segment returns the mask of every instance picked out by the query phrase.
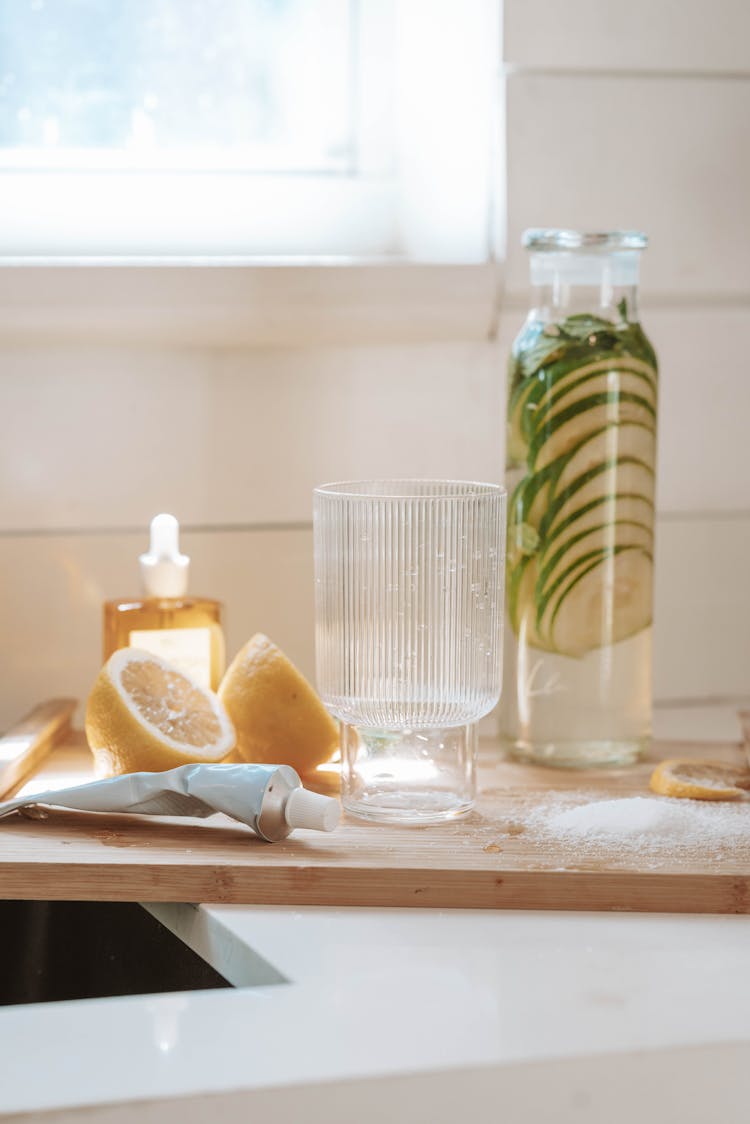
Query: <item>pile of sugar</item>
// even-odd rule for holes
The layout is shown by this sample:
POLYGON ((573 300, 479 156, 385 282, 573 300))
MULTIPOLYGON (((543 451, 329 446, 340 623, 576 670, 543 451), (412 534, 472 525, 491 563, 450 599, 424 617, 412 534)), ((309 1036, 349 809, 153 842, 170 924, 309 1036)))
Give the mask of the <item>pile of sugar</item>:
POLYGON ((750 849, 750 802, 702 802, 691 800, 673 800, 656 797, 632 797, 602 800, 562 807, 560 803, 544 805, 533 810, 524 818, 525 826, 533 832, 555 840, 560 844, 577 847, 584 850, 606 846, 629 852, 727 850, 732 851, 750 849))

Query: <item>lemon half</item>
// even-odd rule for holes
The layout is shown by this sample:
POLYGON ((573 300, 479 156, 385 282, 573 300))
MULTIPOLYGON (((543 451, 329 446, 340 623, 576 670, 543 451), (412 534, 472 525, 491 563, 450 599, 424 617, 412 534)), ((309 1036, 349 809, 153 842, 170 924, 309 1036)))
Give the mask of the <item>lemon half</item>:
POLYGON ((85 722, 86 735, 96 763, 97 774, 102 776, 140 771, 163 771, 186 764, 203 762, 214 763, 223 760, 234 747, 236 738, 232 724, 217 696, 156 655, 134 648, 125 648, 115 652, 101 670, 88 699, 85 722))
POLYGON ((332 757, 339 744, 338 725, 326 710, 314 689, 281 650, 265 635, 257 633, 240 651, 229 666, 219 688, 219 695, 237 732, 237 752, 244 761, 290 765, 305 776, 332 757))

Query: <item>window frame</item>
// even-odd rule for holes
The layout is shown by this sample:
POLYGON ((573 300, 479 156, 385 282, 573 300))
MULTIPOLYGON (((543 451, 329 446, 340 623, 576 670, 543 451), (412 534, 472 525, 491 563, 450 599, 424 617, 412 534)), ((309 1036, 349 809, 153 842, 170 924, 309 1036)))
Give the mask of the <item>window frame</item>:
POLYGON ((230 261, 204 259, 172 262, 22 263, 0 265, 0 344, 45 345, 68 343, 209 347, 214 348, 417 343, 454 340, 488 340, 495 335, 502 270, 496 261, 470 265, 344 260, 230 261))

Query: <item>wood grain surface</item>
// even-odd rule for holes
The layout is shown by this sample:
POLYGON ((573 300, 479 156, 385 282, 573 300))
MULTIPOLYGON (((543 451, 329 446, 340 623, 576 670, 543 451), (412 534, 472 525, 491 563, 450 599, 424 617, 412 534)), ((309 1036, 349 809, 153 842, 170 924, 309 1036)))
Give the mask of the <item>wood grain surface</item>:
MULTIPOLYGON (((649 760, 628 769, 570 773, 505 762, 491 745, 483 747, 480 774, 481 795, 476 810, 460 821, 439 826, 403 827, 372 825, 345 817, 340 828, 330 834, 299 831, 282 844, 265 844, 243 826, 219 815, 207 821, 72 812, 50 809, 46 819, 38 821, 16 816, 0 821, 0 897, 22 899, 177 901, 259 904, 454 907, 726 913, 750 913, 750 840, 716 851, 700 844, 632 853, 618 848, 578 849, 528 827, 528 812, 541 804, 567 798, 576 802, 648 794, 648 777, 656 759, 679 756, 746 764, 740 745, 717 743, 690 746, 665 742, 654 745, 649 760)), ((80 783, 91 776, 91 759, 80 734, 55 749, 26 791, 80 783)))
POLYGON ((42 762, 57 742, 63 742, 70 736, 72 718, 78 702, 74 699, 64 698, 50 700, 39 704, 0 738, 0 799, 4 799, 19 788, 25 777, 39 770, 42 762))

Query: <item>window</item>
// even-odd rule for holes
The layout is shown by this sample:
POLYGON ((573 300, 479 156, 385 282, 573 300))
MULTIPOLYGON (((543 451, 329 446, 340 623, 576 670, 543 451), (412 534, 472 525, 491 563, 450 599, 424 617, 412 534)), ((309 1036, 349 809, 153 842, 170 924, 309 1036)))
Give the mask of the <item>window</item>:
POLYGON ((6 259, 242 257, 343 257, 461 261, 486 260, 490 242, 490 188, 493 89, 498 55, 493 0, 0 0, 0 239, 6 259))
POLYGON ((3 111, 0 121, 0 146, 6 167, 83 170, 116 168, 147 169, 344 172, 353 167, 352 53, 355 13, 351 0, 281 0, 75 0, 0 0, 0 87, 3 111))

